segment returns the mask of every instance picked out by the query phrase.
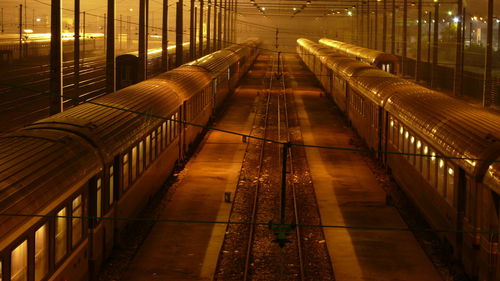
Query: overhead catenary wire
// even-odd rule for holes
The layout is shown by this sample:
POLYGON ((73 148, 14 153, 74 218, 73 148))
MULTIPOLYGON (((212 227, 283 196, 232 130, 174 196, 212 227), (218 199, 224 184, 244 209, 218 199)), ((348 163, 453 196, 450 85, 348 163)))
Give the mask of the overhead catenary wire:
MULTIPOLYGON (((167 219, 147 217, 131 217, 87 216, 53 215, 31 214, 0 213, 0 216, 37 218, 57 218, 94 220, 121 221, 145 221, 159 223, 184 223, 189 224, 194 223, 201 224, 250 225, 250 224, 268 226, 270 222, 257 222, 235 221, 202 220, 184 219, 167 219)), ((422 232, 447 233, 460 233, 483 234, 500 234, 500 231, 469 230, 453 229, 416 228, 404 227, 397 227, 358 225, 346 225, 324 224, 299 224, 295 223, 294 225, 306 228, 306 227, 315 228, 325 228, 348 229, 355 230, 378 231, 399 231, 422 232)), ((276 226, 291 226, 292 224, 284 223, 286 224, 274 223, 272 224, 276 226)))

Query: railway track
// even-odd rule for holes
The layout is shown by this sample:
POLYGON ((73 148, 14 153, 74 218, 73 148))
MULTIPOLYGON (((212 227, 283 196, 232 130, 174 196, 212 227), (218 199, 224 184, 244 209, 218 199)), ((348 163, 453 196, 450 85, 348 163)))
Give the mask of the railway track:
MULTIPOLYGON (((281 144, 267 141, 261 141, 258 169, 258 180, 253 196, 253 200, 246 253, 243 280, 263 279, 272 280, 303 280, 303 271, 300 242, 298 237, 290 237, 290 244, 285 248, 281 249, 272 241, 276 238, 267 226, 258 223, 267 221, 279 223, 281 218, 280 207, 280 186, 282 155, 281 144), (270 266, 279 262, 277 267, 270 266)), ((270 71, 266 74, 269 80, 269 86, 267 90, 266 107, 263 138, 284 142, 289 142, 286 100, 284 77, 276 75, 282 67, 277 65, 282 62, 274 58, 270 71)), ((294 219, 297 215, 296 208, 291 209, 294 219)), ((292 204, 293 208, 297 204, 292 204)), ((300 233, 296 230, 295 234, 300 233)), ((289 152, 287 157, 291 156, 289 152)), ((286 206, 288 210, 290 206, 286 206)))
POLYGON ((323 240, 321 229, 304 231, 300 224, 315 222, 319 221, 319 212, 316 206, 314 193, 310 178, 302 174, 308 170, 303 150, 292 147, 286 150, 286 200, 282 200, 281 185, 283 166, 283 143, 301 141, 297 115, 293 103, 290 106, 289 95, 289 87, 286 75, 276 75, 286 68, 284 61, 279 59, 280 66, 278 71, 278 60, 274 59, 264 67, 262 60, 255 64, 261 66, 259 79, 265 81, 265 85, 254 85, 260 88, 256 103, 254 124, 251 135, 260 138, 249 140, 229 221, 235 223, 228 225, 215 276, 215 280, 315 280, 319 276, 327 276, 322 280, 333 280, 333 272, 325 245, 316 243, 323 240), (276 242, 278 229, 285 231, 288 242, 282 249, 276 242), (304 189, 303 181, 310 185, 304 189), (325 273, 317 275, 318 270, 325 273), (314 222, 310 217, 317 218, 314 222), (319 231, 320 235, 312 234, 319 231))
MULTIPOLYGON (((12 130, 45 117, 49 116, 50 97, 45 93, 49 91, 50 75, 50 64, 43 62, 35 66, 32 63, 15 67, 0 69, 1 81, 13 85, 18 85, 27 89, 8 86, 0 85, 0 118, 7 120, 11 120, 11 122, 4 122, 0 127, 0 133, 12 130), (37 92, 32 91, 28 89, 36 89, 37 92)), ((65 98, 63 102, 64 111, 80 103, 72 98, 80 98, 88 100, 94 99, 106 94, 105 65, 105 57, 101 55, 95 55, 87 57, 81 63, 79 76, 80 78, 78 90, 75 86, 74 67, 72 59, 68 59, 63 62, 63 90, 65 98)), ((158 73, 158 69, 151 69, 158 65, 158 57, 153 57, 148 60, 148 65, 151 65, 148 72, 149 75, 154 75, 158 73)))

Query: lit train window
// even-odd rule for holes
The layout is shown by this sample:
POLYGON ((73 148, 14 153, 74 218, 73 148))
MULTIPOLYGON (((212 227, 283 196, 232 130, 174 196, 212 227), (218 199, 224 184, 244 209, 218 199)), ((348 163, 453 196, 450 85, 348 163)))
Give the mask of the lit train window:
POLYGON ((144 147, 144 141, 140 141, 139 146, 139 164, 139 174, 141 174, 143 170, 143 163, 144 147))
POLYGON ((162 127, 162 150, 164 150, 166 146, 167 139, 166 138, 167 134, 166 136, 166 122, 163 122, 162 127))
POLYGON ((408 151, 410 155, 409 156, 410 163, 413 165, 415 164, 415 156, 413 155, 411 155, 415 153, 415 140, 414 136, 411 136, 410 139, 409 147, 409 151, 408 151))
POLYGON ((157 137, 157 146, 156 151, 157 149, 157 155, 161 152, 162 144, 161 146, 162 140, 161 127, 160 125, 157 129, 156 133, 157 137))
POLYGON ((96 214, 97 220, 100 220, 100 218, 102 214, 102 209, 101 211, 102 205, 102 183, 100 178, 98 178, 96 184, 96 214))
MULTIPOLYGON (((429 178, 428 172, 428 169, 429 157, 425 157, 423 156, 421 160, 422 160, 422 174, 426 180, 427 179, 429 178)), ((427 155, 428 155, 428 146, 424 146, 422 154, 427 155)))
POLYGON ((437 170, 436 161, 436 153, 431 151, 430 155, 431 155, 430 159, 429 170, 430 174, 429 176, 429 180, 432 186, 435 187, 436 185, 436 168, 437 170))
POLYGON ((168 120, 167 123, 167 132, 168 140, 168 144, 173 140, 172 131, 172 121, 168 120))
POLYGON ((398 143, 398 147, 400 152, 403 152, 404 145, 402 144, 404 144, 403 140, 403 136, 404 130, 402 126, 400 126, 400 130, 398 131, 400 131, 398 143))
POLYGON ((150 156, 150 148, 151 138, 149 134, 146 138, 145 147, 146 145, 145 152, 146 155, 145 160, 145 167, 147 167, 149 166, 150 156))
POLYGON ((81 240, 82 236, 82 221, 81 217, 82 215, 82 196, 80 195, 73 200, 72 205, 72 245, 73 247, 81 240))
POLYGON ((156 142, 157 140, 156 135, 156 131, 152 131, 151 136, 151 158, 153 162, 156 158, 156 142))
POLYGON ((421 150, 422 144, 419 139, 416 144, 416 149, 415 154, 418 154, 414 156, 415 158, 415 166, 417 170, 418 171, 422 170, 421 169, 422 156, 419 154, 422 154, 421 150))
POLYGON ((123 190, 126 190, 129 184, 129 160, 128 153, 126 154, 124 154, 122 160, 122 172, 123 186, 123 190))
POLYGON ((408 154, 407 154, 409 151, 409 138, 408 140, 409 132, 407 131, 405 131, 405 134, 403 151, 405 153, 405 157, 408 158, 408 154))
POLYGON ((28 260, 27 249, 27 241, 25 240, 11 252, 11 281, 28 281, 27 270, 28 260))
POLYGON ((62 208, 57 214, 55 229, 55 260, 57 264, 65 255, 67 250, 66 238, 67 234, 66 213, 66 208, 62 208))
POLYGON ((109 169, 109 205, 112 205, 114 201, 114 170, 112 165, 109 169))
POLYGON ((137 160, 137 148, 135 145, 132 149, 131 154, 131 181, 134 181, 136 177, 137 171, 137 164, 136 166, 137 160))
MULTIPOLYGON (((175 138, 176 134, 176 123, 175 121, 171 121, 171 139, 173 140, 175 138)), ((171 116, 171 120, 175 120, 176 115, 175 114, 171 116)))
POLYGON ((445 194, 445 169, 444 164, 445 164, 443 159, 439 159, 438 172, 438 181, 437 185, 438 189, 438 191, 443 197, 445 194))
MULTIPOLYGON (((178 132, 180 124, 181 123, 175 122, 174 127, 175 128, 174 132, 174 136, 177 136, 178 134, 178 132)), ((178 111, 176 114, 175 112, 175 120, 178 120, 179 116, 179 115, 178 111)))
POLYGON ((35 233, 35 257, 34 255, 35 261, 35 281, 38 281, 42 279, 47 275, 48 271, 48 226, 49 225, 45 224, 39 228, 35 233))
POLYGON ((452 205, 453 205, 454 201, 454 169, 450 167, 449 168, 450 164, 448 162, 447 165, 449 167, 447 173, 446 186, 447 184, 446 193, 446 198, 448 202, 452 205))

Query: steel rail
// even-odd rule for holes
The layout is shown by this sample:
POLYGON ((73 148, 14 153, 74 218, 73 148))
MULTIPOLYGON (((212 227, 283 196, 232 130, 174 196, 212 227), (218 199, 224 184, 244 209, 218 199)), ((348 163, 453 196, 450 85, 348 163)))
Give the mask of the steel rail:
MULTIPOLYGON (((258 180, 255 189, 253 201, 252 208, 251 222, 249 226, 249 234, 246 253, 245 259, 245 263, 243 280, 245 281, 249 280, 250 262, 251 258, 256 226, 255 222, 257 214, 259 190, 260 190, 261 184, 260 178, 262 174, 263 161, 266 141, 261 141, 262 143, 260 152, 259 157, 258 180)), ((271 92, 269 89, 266 104, 265 118, 264 129, 264 138, 266 138, 270 104, 271 98, 271 92)), ((274 64, 274 59, 271 67, 272 68, 274 64)), ((272 83, 272 74, 271 79, 270 83, 272 83)))
MULTIPOLYGON (((301 240, 301 229, 299 219, 299 214, 297 204, 296 187, 295 183, 292 178, 289 182, 291 182, 291 186, 293 205, 294 218, 297 225, 295 229, 296 238, 297 244, 297 249, 299 261, 300 280, 305 280, 304 261, 303 256, 303 252, 301 240)), ((287 142, 291 142, 291 137, 289 131, 288 105, 285 77, 286 79, 285 70, 285 59, 283 56, 282 63, 282 67, 283 73, 282 80, 283 94, 284 106, 285 120, 287 136, 287 142)), ((288 155, 291 175, 293 176, 295 173, 293 162, 293 158, 292 147, 290 147, 288 151, 288 155)))

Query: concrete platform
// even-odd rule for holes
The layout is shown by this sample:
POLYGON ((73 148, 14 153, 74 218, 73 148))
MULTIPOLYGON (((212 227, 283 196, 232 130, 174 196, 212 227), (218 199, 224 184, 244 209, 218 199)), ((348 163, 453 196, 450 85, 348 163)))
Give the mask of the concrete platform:
MULTIPOLYGON (((365 226, 376 227, 407 227, 396 209, 385 204, 385 192, 379 185, 364 159, 357 152, 308 148, 306 151, 320 210, 323 225, 365 226)), ((341 281, 370 280, 442 280, 440 275, 418 244, 411 232, 401 231, 358 230, 333 228, 325 228, 324 231, 329 252, 333 264, 336 280, 341 281)), ((297 106, 303 135, 304 143, 314 145, 348 147, 355 148, 348 143, 353 132, 341 122, 338 113, 332 109, 333 105, 324 95, 320 98, 320 90, 312 87, 302 88, 298 84, 293 92, 297 106)))
MULTIPOLYGON (((203 221, 227 221, 229 216, 231 204, 224 202, 224 193, 228 191, 234 193, 247 143, 242 143, 241 137, 216 131, 212 131, 207 134, 198 152, 193 156, 184 170, 185 174, 175 188, 170 200, 164 209, 160 219, 171 219, 203 221)), ((186 223, 157 223, 134 258, 124 276, 126 280, 212 280, 226 228, 226 224, 186 223)), ((217 123, 216 127, 249 135, 253 122, 253 103, 256 93, 247 91, 237 91, 231 98, 231 106, 217 123)))

